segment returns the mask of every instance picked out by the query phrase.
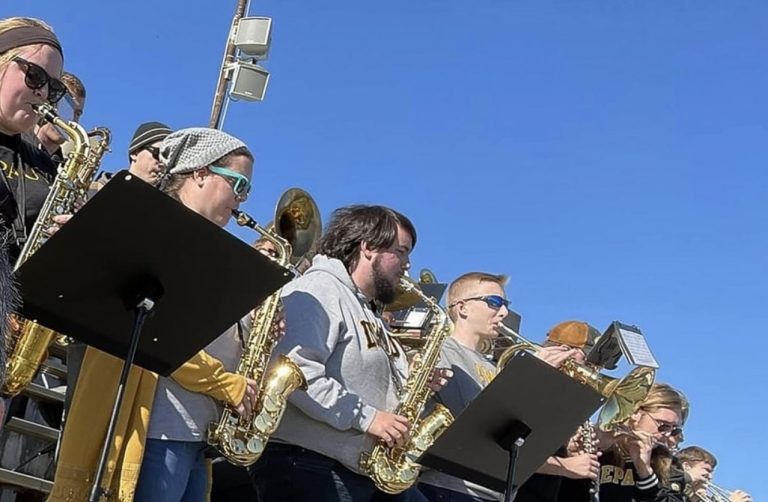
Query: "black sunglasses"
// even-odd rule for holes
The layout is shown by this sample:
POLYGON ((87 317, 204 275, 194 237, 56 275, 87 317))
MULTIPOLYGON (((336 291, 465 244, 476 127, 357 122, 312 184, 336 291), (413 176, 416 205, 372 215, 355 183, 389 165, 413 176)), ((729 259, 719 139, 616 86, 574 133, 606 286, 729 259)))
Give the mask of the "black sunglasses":
POLYGON ((682 436, 683 430, 680 426, 657 419, 652 416, 647 412, 644 413, 648 416, 654 423, 657 428, 658 432, 663 435, 673 436, 682 436))
POLYGON ((476 300, 483 301, 491 308, 497 310, 503 307, 508 307, 510 301, 498 295, 485 295, 481 296, 466 298, 458 301, 449 306, 449 308, 454 306, 461 302, 471 301, 476 300))
POLYGON ((56 103, 66 94, 67 90, 63 83, 55 78, 51 78, 47 72, 43 68, 36 64, 28 61, 20 57, 16 57, 12 60, 21 66, 25 74, 25 83, 28 88, 34 90, 40 89, 48 85, 48 94, 47 101, 52 104, 56 103))
POLYGON ((158 147, 154 146, 148 146, 143 149, 147 151, 153 156, 154 160, 160 161, 160 151, 158 147))

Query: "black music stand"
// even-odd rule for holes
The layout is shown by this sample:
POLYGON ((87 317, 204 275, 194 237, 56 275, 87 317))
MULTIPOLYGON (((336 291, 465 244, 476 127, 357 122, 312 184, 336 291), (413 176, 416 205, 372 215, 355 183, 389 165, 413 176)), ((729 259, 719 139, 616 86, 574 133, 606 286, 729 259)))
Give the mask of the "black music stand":
POLYGON ((527 352, 522 352, 511 359, 500 373, 456 419, 418 461, 424 465, 500 492, 505 492, 505 501, 513 501, 519 486, 526 480, 560 447, 567 442, 581 424, 600 406, 604 398, 591 388, 579 383, 527 352))
POLYGON ((119 173, 33 255, 24 264, 17 273, 24 305, 20 312, 26 317, 124 360, 113 410, 89 502, 97 502, 104 493, 101 483, 130 367, 135 364, 164 376, 170 374, 289 280, 290 273, 245 243, 128 172, 119 173))

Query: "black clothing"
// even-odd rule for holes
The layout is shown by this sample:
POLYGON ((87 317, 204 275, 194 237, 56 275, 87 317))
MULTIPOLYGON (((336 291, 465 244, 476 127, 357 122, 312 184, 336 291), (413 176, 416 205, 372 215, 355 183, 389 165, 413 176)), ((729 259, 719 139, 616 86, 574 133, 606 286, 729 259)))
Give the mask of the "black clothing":
MULTIPOLYGON (((638 502, 642 501, 661 502, 684 502, 685 498, 683 494, 685 483, 680 473, 673 471, 666 486, 662 486, 656 474, 644 479, 639 478, 631 462, 625 461, 612 451, 606 451, 600 458, 600 502, 638 502)), ((558 501, 567 502, 588 502, 588 495, 589 485, 587 480, 574 480, 566 479, 562 482, 558 501)))
POLYGON ((12 261, 17 257, 26 237, 36 220, 47 196, 56 173, 56 166, 47 153, 24 140, 20 135, 6 135, 0 132, 0 225, 3 230, 11 230, 11 236, 8 253, 12 261), (20 213, 23 217, 19 218, 20 213))
POLYGON ((561 483, 565 478, 560 476, 534 473, 519 489, 515 501, 518 502, 557 502, 561 483))
MULTIPOLYGON (((566 478, 561 476, 534 473, 529 479, 520 486, 515 502, 557 502, 561 483, 566 478)), ((565 458, 569 455, 566 447, 562 445, 554 454, 555 457, 565 458)))

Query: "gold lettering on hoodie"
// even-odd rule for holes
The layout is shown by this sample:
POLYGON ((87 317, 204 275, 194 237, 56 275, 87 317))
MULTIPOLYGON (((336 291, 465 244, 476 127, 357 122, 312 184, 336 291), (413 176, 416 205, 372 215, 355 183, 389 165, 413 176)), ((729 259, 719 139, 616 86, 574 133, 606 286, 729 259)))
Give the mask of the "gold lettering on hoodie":
POLYGON ((381 325, 377 323, 373 323, 367 320, 361 320, 360 323, 365 336, 368 350, 378 347, 382 348, 386 353, 390 357, 399 355, 398 347, 381 325))

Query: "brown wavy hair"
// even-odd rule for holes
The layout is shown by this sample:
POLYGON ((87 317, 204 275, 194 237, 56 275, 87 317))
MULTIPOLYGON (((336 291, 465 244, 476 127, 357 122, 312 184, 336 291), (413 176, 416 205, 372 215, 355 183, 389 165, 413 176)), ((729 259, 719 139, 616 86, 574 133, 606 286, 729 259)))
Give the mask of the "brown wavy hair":
POLYGON ((360 245, 364 242, 372 249, 376 250, 390 247, 396 242, 399 225, 412 236, 412 247, 416 246, 417 236, 413 223, 404 215, 390 208, 377 205, 352 205, 336 209, 332 214, 331 219, 320 242, 319 253, 329 257, 339 259, 350 273, 356 268, 359 258, 360 245))

